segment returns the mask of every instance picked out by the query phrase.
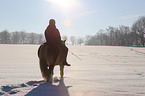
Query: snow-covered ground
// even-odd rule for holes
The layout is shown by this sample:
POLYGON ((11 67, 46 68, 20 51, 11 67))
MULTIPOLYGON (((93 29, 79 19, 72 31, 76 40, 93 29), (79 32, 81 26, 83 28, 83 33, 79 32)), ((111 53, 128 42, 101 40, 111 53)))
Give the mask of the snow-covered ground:
MULTIPOLYGON (((68 46, 70 50, 68 57, 68 61, 73 66, 69 67, 65 67, 65 77, 63 82, 55 82, 51 83, 42 81, 43 79, 40 72, 39 65, 39 60, 37 56, 37 50, 40 45, 0 45, 0 95, 7 96, 11 95, 18 96, 25 96, 23 95, 30 96, 145 96, 145 47, 129 47, 107 46, 68 46), (74 56, 71 52, 78 56, 81 60, 74 56)), ((59 68, 57 65, 55 68, 55 73, 54 77, 57 78, 59 77, 59 68)))

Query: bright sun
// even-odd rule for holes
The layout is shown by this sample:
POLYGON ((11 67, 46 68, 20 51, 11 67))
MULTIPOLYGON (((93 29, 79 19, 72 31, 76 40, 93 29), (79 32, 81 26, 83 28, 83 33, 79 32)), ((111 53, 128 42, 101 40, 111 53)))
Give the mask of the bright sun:
POLYGON ((48 1, 55 4, 59 5, 61 7, 65 8, 69 8, 70 7, 72 3, 74 3, 75 0, 46 0, 48 1))
MULTIPOLYGON (((54 4, 56 8, 58 5, 58 8, 62 8, 64 10, 62 11, 69 12, 76 9, 79 5, 80 7, 80 3, 76 0, 46 0, 47 2, 52 3, 53 6, 54 4)), ((66 26, 70 26, 72 22, 71 19, 65 19, 64 22, 65 27, 66 26)))

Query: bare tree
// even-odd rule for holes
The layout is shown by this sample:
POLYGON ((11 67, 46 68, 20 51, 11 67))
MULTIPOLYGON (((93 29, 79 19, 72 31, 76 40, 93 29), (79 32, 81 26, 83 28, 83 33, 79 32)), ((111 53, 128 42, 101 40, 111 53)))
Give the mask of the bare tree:
POLYGON ((145 36, 144 38, 145 31, 144 33, 145 29, 145 17, 141 17, 133 24, 132 29, 132 31, 136 33, 137 35, 137 39, 140 41, 137 43, 141 43, 143 47, 144 45, 145 47, 145 36))
POLYGON ((88 35, 86 36, 85 36, 84 40, 84 44, 87 45, 89 45, 90 42, 89 42, 92 37, 93 36, 88 35))
POLYGON ((5 30, 1 32, 0 35, 0 41, 2 44, 6 44, 10 43, 10 35, 8 31, 9 30, 5 30))
POLYGON ((16 44, 20 43, 20 35, 18 31, 14 32, 12 32, 11 35, 11 43, 16 44))
POLYGON ((36 42, 35 43, 36 35, 35 33, 29 33, 29 43, 31 44, 35 44, 36 42))
POLYGON ((84 43, 84 39, 82 37, 78 37, 77 39, 77 43, 78 45, 82 45, 84 43))
POLYGON ((20 40, 21 44, 27 43, 25 42, 26 38, 26 32, 21 31, 20 34, 20 40))
POLYGON ((38 36, 38 44, 40 44, 44 42, 44 38, 42 34, 38 34, 37 38, 38 36))
POLYGON ((72 45, 74 45, 76 41, 76 37, 75 36, 71 36, 70 39, 72 45))
POLYGON ((108 31, 109 39, 110 37, 109 41, 109 45, 114 45, 115 43, 115 30, 117 30, 113 27, 108 26, 110 27, 107 29, 106 30, 108 31))
POLYGON ((120 27, 119 25, 119 30, 118 30, 120 38, 120 41, 122 46, 126 46, 127 45, 128 47, 129 43, 129 38, 130 40, 129 36, 130 32, 130 28, 127 26, 125 26, 121 25, 120 27))
POLYGON ((90 36, 89 35, 84 38, 86 38, 85 43, 87 45, 99 45, 100 44, 98 39, 97 36, 98 35, 90 36))
POLYGON ((105 40, 104 36, 103 38, 104 34, 104 30, 100 29, 102 30, 99 30, 97 34, 97 38, 99 41, 99 45, 103 45, 105 40))

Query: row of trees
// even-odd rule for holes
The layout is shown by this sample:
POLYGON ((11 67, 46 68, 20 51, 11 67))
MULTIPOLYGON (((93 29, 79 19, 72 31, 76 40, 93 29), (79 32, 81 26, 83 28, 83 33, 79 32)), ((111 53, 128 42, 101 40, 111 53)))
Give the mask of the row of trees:
MULTIPOLYGON (((102 45, 119 46, 145 46, 145 17, 143 17, 145 16, 141 17, 134 23, 133 24, 131 27, 122 25, 118 27, 108 27, 107 29, 103 30, 102 29, 97 32, 96 35, 92 36, 88 35, 83 38, 82 37, 78 37, 78 38, 74 36, 71 36, 68 41, 69 41, 69 44, 76 45, 102 45)), ((68 39, 66 35, 64 38, 68 39)))
POLYGON ((70 36, 69 38, 66 36, 62 36, 63 41, 65 38, 67 40, 67 44, 76 45, 83 45, 84 43, 84 38, 80 37, 70 36))
MULTIPOLYGON (((3 30, 5 31, 1 31, 0 34, 0 44, 40 44, 45 42, 45 38, 44 38, 43 34, 29 33, 27 33, 23 31, 10 32, 7 30, 3 30)), ((69 38, 66 36, 62 36, 62 39, 67 39, 67 44, 78 45, 78 44, 80 45, 84 43, 83 38, 79 37, 79 38, 74 37, 76 36, 72 36, 69 38)))
POLYGON ((5 31, 0 32, 0 43, 3 44, 39 44, 45 41, 44 40, 44 39, 42 34, 31 33, 27 33, 23 31, 18 32, 20 31, 12 32, 8 32, 8 30, 3 30, 5 31))
MULTIPOLYGON (((62 36, 62 39, 67 39, 67 44, 76 45, 103 45, 120 46, 145 46, 145 16, 141 17, 134 23, 133 23, 132 27, 122 25, 118 27, 108 27, 107 29, 103 30, 99 30, 96 35, 92 36, 88 35, 86 37, 82 38, 83 37, 78 37, 72 36, 68 38, 67 36, 62 36)), ((27 33, 23 31, 9 32, 7 31, 9 30, 5 30, 1 32, 0 33, 0 43, 3 44, 9 44, 7 43, 14 44, 40 44, 44 42, 45 42, 44 36, 41 34, 31 33, 27 33)))
POLYGON ((116 28, 112 27, 110 27, 105 30, 100 30, 96 35, 92 36, 86 36, 85 39, 85 45, 104 45, 119 46, 145 46, 145 17, 143 17, 145 16, 141 17, 133 24, 131 28, 127 26, 123 26, 123 25, 116 28))

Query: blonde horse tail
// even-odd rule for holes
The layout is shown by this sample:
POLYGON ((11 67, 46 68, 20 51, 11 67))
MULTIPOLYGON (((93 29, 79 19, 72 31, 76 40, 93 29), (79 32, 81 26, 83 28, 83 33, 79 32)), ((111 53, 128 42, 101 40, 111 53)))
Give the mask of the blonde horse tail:
POLYGON ((49 76, 48 78, 49 74, 49 71, 47 67, 48 67, 46 60, 45 53, 45 47, 43 43, 39 48, 38 50, 38 54, 40 67, 41 72, 42 76, 46 82, 47 80, 48 82, 49 76))

